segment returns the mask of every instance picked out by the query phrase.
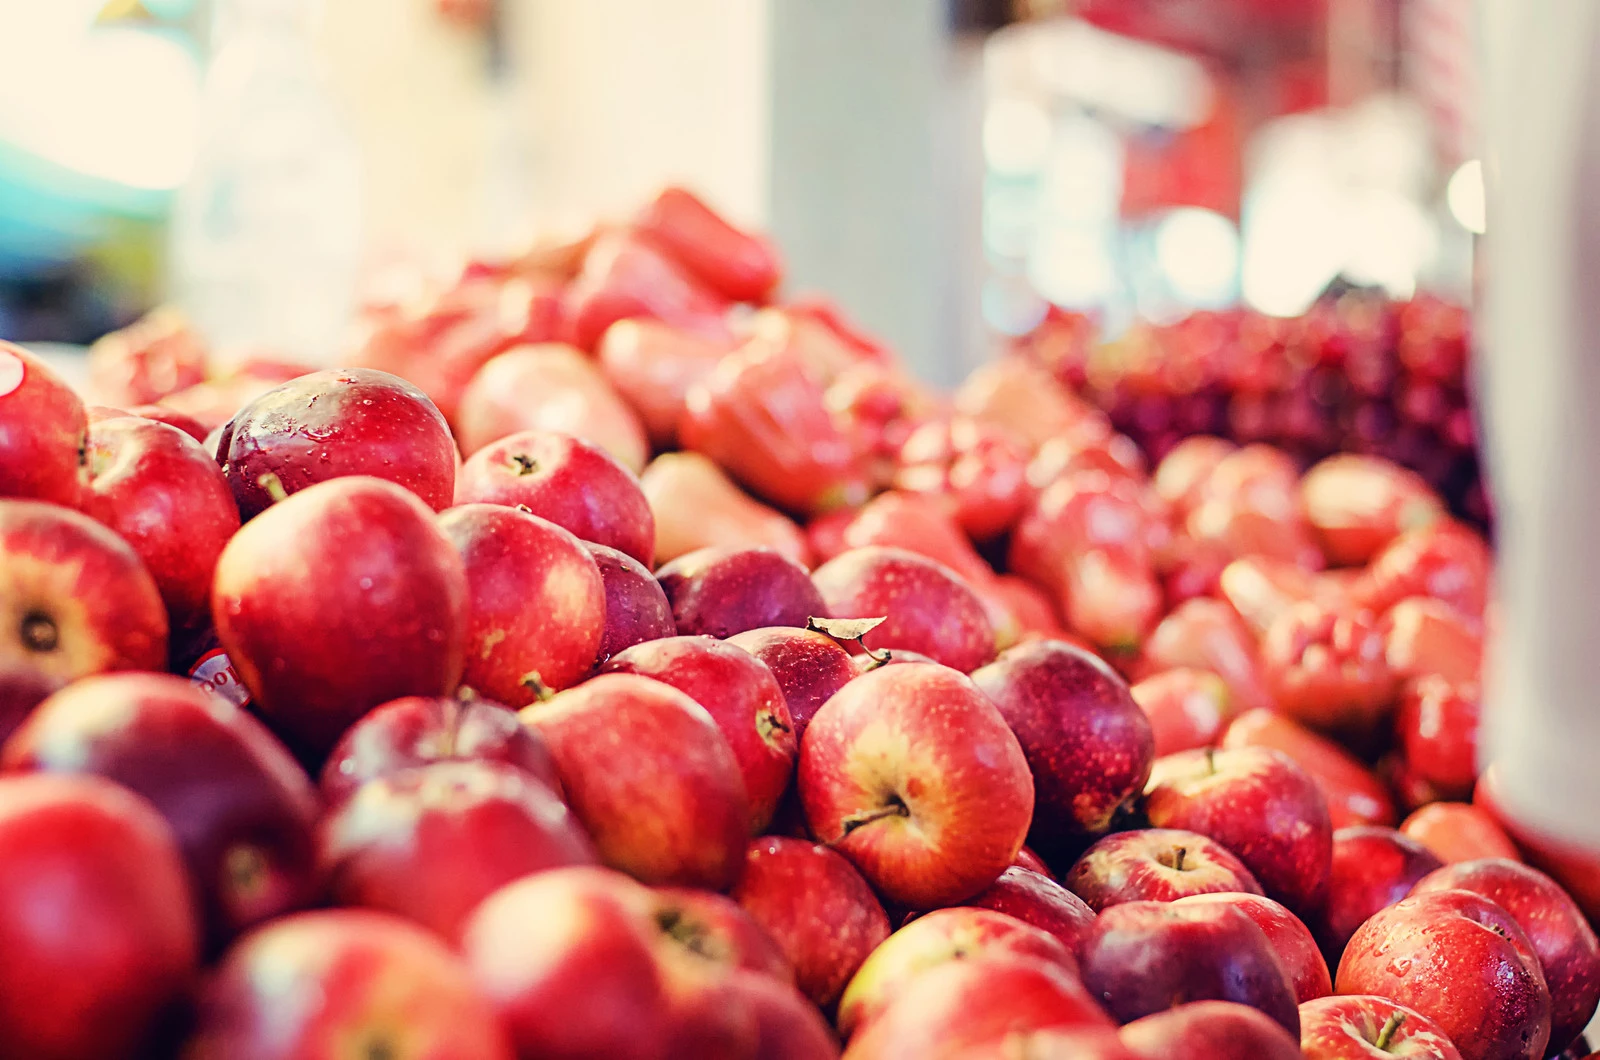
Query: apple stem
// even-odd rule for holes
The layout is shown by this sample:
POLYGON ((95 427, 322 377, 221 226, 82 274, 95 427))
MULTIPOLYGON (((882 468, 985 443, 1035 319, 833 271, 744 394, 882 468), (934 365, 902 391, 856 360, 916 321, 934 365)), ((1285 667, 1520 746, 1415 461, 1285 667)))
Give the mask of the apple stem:
POLYGON ((1388 1051, 1392 1038, 1405 1019, 1405 1013, 1397 1010, 1390 1015, 1380 1032, 1374 1046, 1381 1050, 1388 1051))
POLYGON ((1215 774, 1216 770, 1215 761, 1215 749, 1208 746, 1205 750, 1205 757, 1208 773, 1215 774))
POLYGON ((538 702, 545 702, 554 697, 554 691, 544 684, 538 671, 530 671, 519 680, 519 684, 531 691, 538 702))
POLYGON ((831 845, 841 842, 856 830, 874 822, 896 816, 909 816, 909 809, 898 797, 892 797, 889 804, 874 810, 860 812, 847 817, 841 822, 842 830, 838 838, 832 841, 831 845))
POLYGON ((1176 871, 1184 871, 1184 862, 1186 854, 1186 848, 1182 847, 1178 847, 1175 851, 1173 869, 1176 871))
POLYGON ((274 504, 287 499, 288 494, 280 479, 275 473, 267 472, 258 477, 258 484, 268 493, 274 504))

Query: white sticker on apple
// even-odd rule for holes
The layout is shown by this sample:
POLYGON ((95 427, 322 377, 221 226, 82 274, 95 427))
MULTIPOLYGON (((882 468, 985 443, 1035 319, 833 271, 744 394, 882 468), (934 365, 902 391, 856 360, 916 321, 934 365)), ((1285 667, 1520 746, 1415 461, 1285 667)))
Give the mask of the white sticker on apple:
POLYGON ((25 377, 25 366, 21 358, 14 353, 0 348, 0 398, 9 395, 20 387, 25 377))

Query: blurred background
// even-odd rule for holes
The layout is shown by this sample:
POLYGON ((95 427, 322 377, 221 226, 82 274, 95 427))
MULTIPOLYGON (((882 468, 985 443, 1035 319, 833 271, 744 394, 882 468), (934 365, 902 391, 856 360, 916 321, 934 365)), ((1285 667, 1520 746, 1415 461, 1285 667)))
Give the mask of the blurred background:
POLYGON ((0 83, 0 339, 84 345, 160 305, 176 305, 206 346, 212 375, 255 355, 293 363, 336 364, 358 345, 355 307, 414 301, 422 277, 458 277, 464 260, 500 260, 634 209, 667 181, 689 185, 737 223, 768 231, 785 257, 789 295, 825 294, 927 381, 950 386, 1005 346, 1022 346, 1101 406, 1156 459, 1181 436, 1203 430, 1276 443, 1308 459, 1341 448, 1378 453, 1419 469, 1469 517, 1485 523, 1463 351, 1485 200, 1477 142, 1470 0, 501 0, 0 0, 0 46, 9 76, 0 83))

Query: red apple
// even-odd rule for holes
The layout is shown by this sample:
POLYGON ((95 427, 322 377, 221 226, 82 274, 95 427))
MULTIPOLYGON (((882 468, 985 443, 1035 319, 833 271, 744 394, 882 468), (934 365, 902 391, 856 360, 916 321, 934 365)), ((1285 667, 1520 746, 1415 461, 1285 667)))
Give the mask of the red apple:
POLYGON ((1153 827, 1192 830, 1215 839, 1239 857, 1269 895, 1301 914, 1318 908, 1325 894, 1332 854, 1332 834, 1326 802, 1310 777, 1285 756, 1266 748, 1243 748, 1234 750, 1186 752, 1156 760, 1146 794, 1146 813, 1153 827))
POLYGON ((519 720, 516 713, 499 704, 474 698, 440 697, 404 697, 373 709, 347 730, 326 761, 319 782, 327 803, 336 806, 367 781, 439 762, 485 761, 507 765, 523 771, 560 796, 562 787, 553 761, 542 740, 519 720))
POLYGON ((1152 475, 1152 484, 1157 494, 1171 506, 1176 513, 1184 515, 1201 501, 1206 491, 1211 474, 1221 461, 1239 448, 1233 443, 1220 438, 1201 435, 1187 438, 1175 446, 1163 457, 1152 475))
POLYGON ((1411 684, 1404 693, 1396 722, 1396 734, 1410 775, 1425 783, 1444 800, 1469 797, 1476 780, 1480 697, 1477 684, 1453 685, 1440 675, 1428 675, 1411 684))
POLYGON ((1298 1040, 1275 1021, 1253 1008, 1228 1001, 1195 1001, 1138 1019, 1121 1028, 1120 1039, 1134 1054, 1147 1060, 1166 1060, 1181 1056, 1186 1060, 1303 1060, 1298 1040))
POLYGON ((1300 482, 1302 507, 1330 561, 1343 566, 1362 565, 1402 532, 1436 522, 1445 516, 1444 504, 1420 475, 1380 457, 1343 453, 1323 460, 1306 472, 1300 482))
POLYGON ((1033 870, 1014 865, 1009 867, 987 888, 966 902, 967 906, 1003 913, 1052 934, 1075 953, 1096 914, 1081 898, 1048 876, 1033 870))
POLYGON ((1104 1029, 1111 1025, 1106 1015, 1069 969, 1059 964, 1014 954, 979 955, 970 959, 952 960, 924 970, 909 981, 888 1006, 858 1032, 844 1054, 847 1060, 917 1060, 937 1056, 995 1056, 1002 1043, 1049 1030, 1104 1029))
POLYGON ((854 520, 858 509, 846 508, 835 510, 812 517, 804 526, 803 533, 815 561, 819 563, 828 561, 852 547, 845 542, 845 532, 854 520))
POLYGON ((965 899, 988 887, 1013 860, 1024 841, 1034 807, 1033 787, 1023 752, 1001 715, 967 677, 932 663, 885 667, 852 680, 816 713, 802 743, 798 774, 799 791, 811 832, 849 858, 887 899, 915 908, 933 908, 965 899))
POLYGON ((726 301, 647 235, 630 227, 602 229, 584 251, 581 268, 564 291, 562 310, 571 340, 583 350, 592 350, 605 331, 618 320, 639 317, 658 319, 677 327, 710 335, 726 335, 726 301))
POLYGON ((182 312, 171 306, 158 306, 132 324, 102 336, 89 348, 89 389, 97 403, 127 406, 158 400, 165 395, 200 382, 205 377, 209 353, 206 344, 182 312))
POLYGON ((127 410, 127 414, 167 424, 185 433, 198 442, 203 444, 209 432, 205 425, 189 414, 157 404, 134 405, 127 410))
POLYGON ((463 932, 461 949, 479 987, 509 1029, 520 1057, 626 1060, 751 1057, 761 1034, 749 997, 738 989, 738 957, 680 904, 612 871, 595 868, 566 868, 526 877, 496 891, 476 909, 463 932))
POLYGON ((826 615, 824 601, 802 567, 772 549, 763 547, 720 547, 699 549, 662 566, 656 575, 671 604, 678 634, 703 635, 723 639, 748 630, 772 626, 805 627, 810 617, 826 615))
POLYGON ((970 587, 945 566, 903 549, 879 545, 848 550, 817 569, 812 577, 830 614, 836 617, 883 617, 887 619, 861 641, 867 649, 909 649, 966 673, 994 658, 997 635, 982 601, 970 587))
POLYGON ((7 1055, 30 1060, 129 1060, 146 1055, 152 1038, 186 995, 198 966, 197 922, 179 850, 168 825, 148 802, 97 776, 34 776, 0 778, 0 1040, 7 1055))
POLYGON ((1148 829, 1107 835, 1093 844, 1066 873, 1063 883, 1097 912, 1128 901, 1170 901, 1192 895, 1222 892, 1260 893, 1260 885, 1240 860, 1215 841, 1196 833, 1170 829, 1148 829))
POLYGON ((1357 759, 1336 742, 1310 730, 1288 717, 1269 710, 1257 708, 1240 715, 1228 727, 1219 745, 1225 749, 1252 747, 1266 748, 1280 752, 1295 762, 1314 782, 1326 800, 1331 824, 1335 829, 1363 824, 1392 825, 1396 819, 1395 808, 1388 792, 1378 778, 1357 759))
POLYGON ((390 482, 364 476, 349 476, 308 487, 252 519, 229 543, 219 560, 211 599, 217 635, 260 712, 295 741, 318 753, 331 747, 347 727, 374 706, 405 695, 445 695, 454 690, 463 668, 467 629, 468 585, 462 561, 426 506, 415 495, 390 482))
POLYGON ((557 524, 585 541, 616 548, 648 567, 654 560, 656 527, 649 505, 634 473, 597 445, 577 437, 548 430, 528 430, 503 437, 479 449, 463 463, 456 485, 455 504, 477 502, 526 507, 533 514, 557 524))
POLYGON ((46 700, 4 746, 0 767, 9 772, 92 773, 116 782, 147 799, 168 820, 188 868, 211 942, 220 943, 252 924, 313 903, 320 891, 311 834, 319 808, 316 793, 300 766, 253 716, 183 679, 159 674, 118 674, 83 679, 46 700))
POLYGON ((1176 901, 1186 904, 1224 904, 1237 909, 1249 916, 1266 935, 1291 981, 1298 1003, 1325 996, 1333 991, 1328 967, 1309 928, 1283 905, 1263 896, 1250 893, 1218 893, 1189 896, 1176 901))
POLYGON ((108 670, 164 670, 168 646, 168 619, 156 584, 132 548, 107 527, 78 512, 38 501, 2 500, 0 508, 0 665, 36 668, 49 677, 66 681, 108 670))
POLYGON ((94 424, 88 431, 87 458, 90 480, 83 494, 83 511, 117 532, 136 552, 155 581, 174 626, 201 626, 209 620, 209 596, 213 572, 222 549, 241 525, 237 505, 220 468, 198 442, 172 427, 127 415, 94 424))
POLYGON ((463 391, 455 421, 457 441, 467 458, 506 436, 529 431, 556 432, 581 438, 608 453, 632 473, 641 472, 649 457, 649 443, 637 416, 611 387, 593 360, 574 348, 558 343, 517 346, 490 359, 477 373, 463 391))
POLYGON ((883 649, 878 651, 851 656, 851 665, 856 676, 872 672, 885 666, 895 665, 916 664, 939 665, 931 658, 918 652, 902 649, 889 650, 883 649))
POLYGON ((1153 757, 1154 740, 1149 720, 1130 694, 1127 684, 1096 655, 1062 641, 1037 641, 1006 650, 996 661, 972 673, 973 682, 991 699, 1020 742, 1034 778, 1037 805, 1032 832, 1044 843, 1105 832, 1116 812, 1143 790, 1153 757))
POLYGON ((1168 1009, 1181 1001, 1232 1001, 1259 1009, 1293 1034, 1300 1032, 1293 987, 1267 936, 1245 913, 1224 904, 1193 905, 1140 901, 1114 905, 1100 914, 1079 952, 1084 984, 1116 1020, 1125 1023, 1168 1009))
POLYGON ((1014 866, 1030 870, 1052 880, 1056 879, 1055 875, 1048 864, 1034 851, 1025 845, 1019 851, 1013 862, 1014 866))
POLYGON ((1480 680, 1484 646, 1480 625, 1442 601, 1426 597, 1409 597, 1394 605, 1383 616, 1387 661, 1392 669, 1404 679, 1415 679, 1432 673, 1456 683, 1474 683, 1480 680))
POLYGON ((1399 831, 1430 849, 1445 865, 1487 857, 1521 860, 1518 849, 1502 827, 1484 810, 1469 803, 1440 802, 1423 806, 1407 817, 1399 831))
POLYGON ((196 1031, 183 1056, 197 1060, 304 1060, 341 1057, 403 1057, 418 1060, 514 1060, 516 1053, 488 1001, 479 994, 462 962, 431 934, 398 918, 368 910, 332 910, 304 913, 275 922, 250 935, 229 952, 208 983, 201 1002, 196 1031))
POLYGON ((419 388, 393 375, 369 369, 343 369, 307 374, 281 384, 250 402, 232 418, 222 467, 244 518, 249 520, 270 506, 280 491, 292 494, 309 486, 343 476, 366 475, 385 479, 409 489, 432 509, 441 510, 452 503, 457 462, 456 449, 444 417, 419 388))
POLYGON ((639 480, 656 521, 656 559, 664 563, 703 548, 769 547, 796 564, 809 565, 812 551, 803 532, 790 518, 746 495, 714 462, 696 452, 662 453, 647 467, 639 480))
POLYGON ((1262 639, 1261 657, 1266 680, 1281 711, 1315 728, 1364 732, 1372 727, 1394 703, 1400 688, 1399 679, 1387 662, 1383 632, 1369 614, 1344 607, 1308 601, 1297 604, 1273 622, 1262 639))
POLYGON ((994 578, 994 572, 978 553, 944 504, 935 498, 908 492, 891 490, 879 494, 854 512, 842 535, 844 550, 879 545, 900 547, 942 564, 974 587, 994 578))
POLYGON ((600 664, 633 645, 675 635, 676 629, 669 601, 659 583, 649 569, 632 557, 616 549, 590 542, 583 542, 600 572, 605 592, 604 628, 595 661, 600 664))
POLYGON ((550 747, 570 806, 593 838, 603 862, 647 882, 723 889, 738 876, 748 835, 750 811, 737 759, 710 714, 689 696, 668 685, 634 674, 605 674, 524 710, 521 717, 550 747))
POLYGON ((936 910, 907 923, 874 950, 851 979, 839 1002, 837 1024, 844 1037, 853 1035, 879 1017, 915 979, 941 964, 977 958, 1004 958, 1027 959, 1075 973, 1076 963, 1072 951, 1056 937, 1013 917, 989 910, 961 907, 936 910))
POLYGON ((795 982, 795 972, 781 948, 756 919, 735 900, 723 894, 688 888, 652 887, 655 904, 654 917, 657 925, 693 951, 791 985, 795 982))
POLYGON ((520 510, 491 504, 465 504, 440 514, 437 525, 460 555, 466 571, 469 597, 466 658, 462 679, 466 685, 496 701, 518 708, 581 681, 593 668, 605 626, 606 589, 595 561, 577 538, 554 523, 520 510))
POLYGON ((728 638, 727 642, 748 652, 767 666, 777 681, 789 710, 797 744, 810 720, 822 704, 856 675, 851 665, 851 656, 832 638, 812 630, 778 626, 745 631, 728 638))
POLYGON ((1359 825, 1334 832, 1332 861, 1326 905, 1319 919, 1318 932, 1326 953, 1334 963, 1355 931, 1374 914, 1405 897, 1420 880, 1441 866, 1442 862, 1421 844, 1391 828, 1359 825))
POLYGON ((831 1028, 816 1007, 793 987, 767 976, 746 972, 736 972, 732 980, 738 997, 753 1010, 757 1027, 757 1045, 752 1055, 760 1060, 838 1060, 839 1046, 831 1028))
POLYGON ((334 899, 341 905, 364 906, 404 916, 452 941, 476 904, 499 887, 525 875, 567 865, 593 864, 596 858, 591 844, 555 793, 519 769, 493 762, 448 761, 422 766, 366 782, 324 819, 318 833, 318 855, 334 899))
POLYGON ((954 1060, 987 1060, 998 1055, 1008 1057, 1025 1057, 1029 1060, 1141 1060, 1140 1056, 1123 1043, 1117 1031, 1105 1028, 1049 1029, 1009 1034, 997 1042, 991 1042, 955 1053, 954 1060))
POLYGON ((744 868, 730 895, 776 943, 793 968, 800 991, 821 1007, 830 1010, 862 962, 888 937, 891 928, 880 901, 849 862, 828 847, 799 839, 770 836, 753 840, 746 851, 744 868))
POLYGON ((1181 666, 1213 671, 1227 683, 1237 707, 1240 711, 1273 705, 1263 677, 1255 640, 1231 607, 1223 601, 1206 598, 1196 598, 1183 603, 1160 621, 1142 646, 1143 660, 1149 673, 1181 666))
POLYGON ((1461 1060, 1461 1054, 1438 1024, 1412 1009, 1385 998, 1372 995, 1327 996, 1301 1005, 1301 1048, 1306 1060, 1461 1060))
POLYGON ((697 277, 730 301, 762 302, 781 279, 782 269, 776 252, 768 240, 736 229, 694 194, 680 187, 670 186, 660 191, 633 219, 638 230, 656 243, 697 277))
POLYGON ((1064 639, 1065 631, 1055 605, 1049 596, 1032 583, 1015 575, 1003 574, 995 577, 989 588, 990 594, 1005 607, 1015 621, 1022 635, 1036 634, 1047 639, 1064 639))
POLYGON ((1032 447, 1013 429, 966 416, 933 417, 911 431, 900 448, 893 482, 896 488, 929 497, 947 508, 961 531, 980 541, 992 540, 1009 529, 1021 515, 1033 493, 1029 482, 1032 447))
POLYGON ((633 407, 657 448, 674 448, 688 390, 707 376, 733 347, 731 341, 690 332, 648 318, 631 318, 618 321, 606 329, 596 350, 598 362, 611 386, 633 407))
POLYGON ((1552 1002, 1550 1052, 1564 1049, 1578 1037, 1593 1017, 1600 998, 1600 942, 1577 906, 1555 881, 1538 870, 1511 860, 1490 858, 1450 865, 1433 872, 1417 882, 1412 894, 1455 889, 1476 893, 1503 908, 1525 930, 1545 978, 1552 1002))
POLYGON ((1432 597, 1449 605, 1470 620, 1481 618, 1488 595, 1493 559, 1489 546, 1478 533, 1448 518, 1401 534, 1382 550, 1350 588, 1354 603, 1381 615, 1407 597, 1432 597))
POLYGON ((1375 994, 1409 1006, 1435 1022, 1468 1060, 1537 1060, 1545 1056, 1550 1032, 1551 998, 1530 940, 1512 916, 1496 904, 1469 891, 1449 890, 1413 895, 1379 912, 1359 928, 1345 949, 1334 981, 1340 994, 1375 994))
POLYGON ((84 455, 87 420, 83 401, 42 359, 20 347, 0 341, 0 497, 28 498, 77 508, 87 480, 84 455))
POLYGON ((798 750, 793 723, 777 680, 762 662, 735 646, 706 638, 679 636, 648 642, 625 650, 606 663, 601 672, 636 674, 663 682, 687 694, 709 712, 727 740, 739 764, 750 804, 752 833, 759 834, 771 820, 780 799, 789 786, 798 750))
POLYGON ((1213 672, 1187 667, 1180 667, 1158 672, 1132 685, 1129 692, 1149 719, 1154 738, 1154 754, 1159 757, 1185 750, 1215 745, 1234 714, 1232 696, 1226 683, 1213 672))

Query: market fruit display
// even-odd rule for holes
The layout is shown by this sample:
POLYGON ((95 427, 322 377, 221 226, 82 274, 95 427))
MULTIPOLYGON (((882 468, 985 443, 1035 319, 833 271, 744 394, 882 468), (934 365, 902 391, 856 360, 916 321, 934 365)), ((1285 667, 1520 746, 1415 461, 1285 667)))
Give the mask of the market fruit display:
POLYGON ((0 344, 0 1056, 10 1060, 998 1060, 1002 1058, 1539 1060, 1583 1055, 1600 992, 1596 861, 1508 818, 1477 756, 1483 641, 1493 622, 1492 552, 1472 503, 1458 317, 1434 301, 1339 301, 1296 323, 1213 316, 1099 345, 1062 315, 946 394, 927 387, 826 301, 789 299, 777 249, 677 188, 586 238, 420 282, 421 300, 364 305, 344 367, 311 372, 283 351, 224 372, 180 317, 165 311, 95 346, 87 394, 77 394, 38 356, 0 344))

